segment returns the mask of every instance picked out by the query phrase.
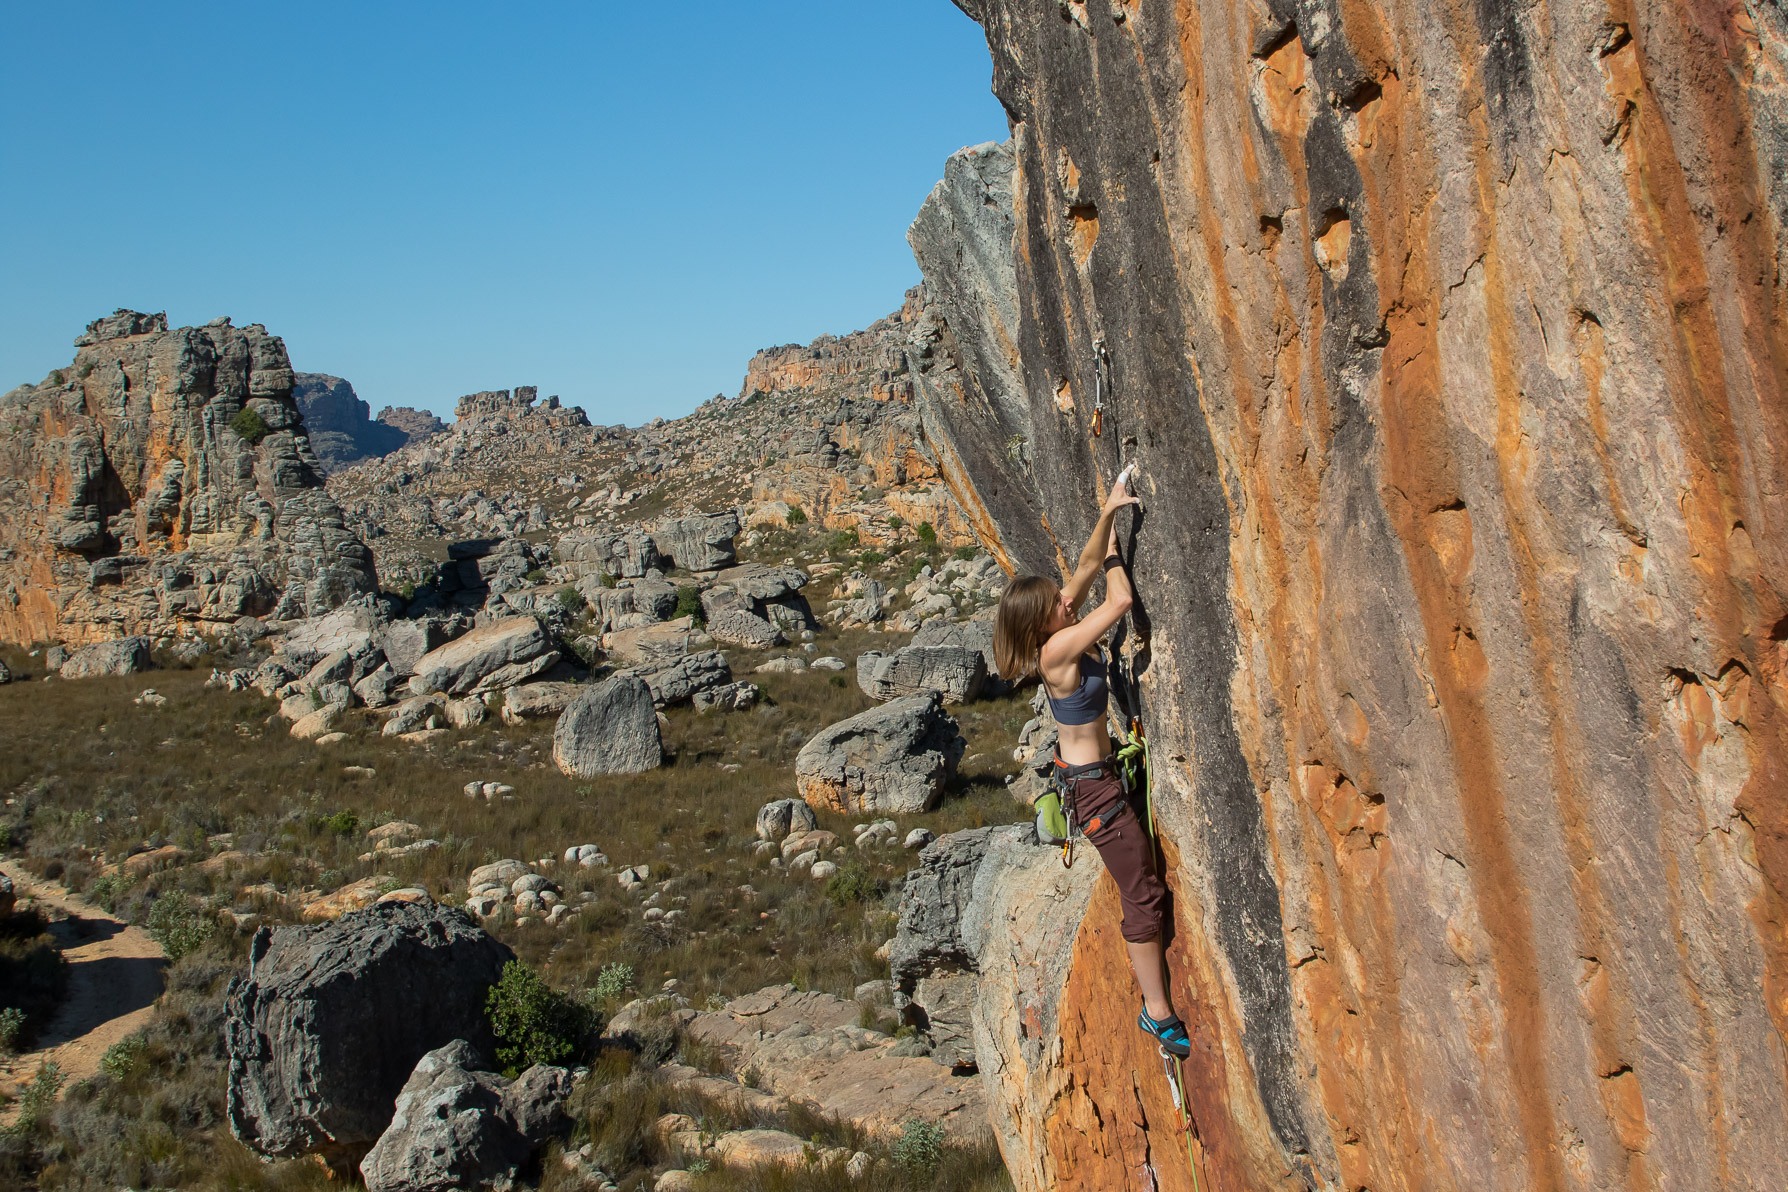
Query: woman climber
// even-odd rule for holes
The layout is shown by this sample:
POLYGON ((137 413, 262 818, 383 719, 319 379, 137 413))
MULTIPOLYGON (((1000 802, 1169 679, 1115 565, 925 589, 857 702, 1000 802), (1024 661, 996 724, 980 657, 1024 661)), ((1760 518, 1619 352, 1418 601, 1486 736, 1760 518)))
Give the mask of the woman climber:
POLYGON ((1144 1001, 1138 1024, 1169 1053, 1183 1058, 1190 1054, 1189 1038, 1169 996, 1162 937, 1166 891, 1156 871, 1153 841, 1128 801, 1107 728, 1108 668, 1098 643, 1130 610, 1134 593, 1118 552, 1114 520, 1119 509, 1138 502, 1126 489, 1127 468, 1102 506, 1098 522, 1065 587, 1041 576, 1019 576, 1006 587, 996 614, 994 649, 1001 676, 1039 676, 1059 730, 1055 774, 1069 812, 1070 829, 1079 828, 1100 854, 1119 888, 1123 909, 1121 930, 1144 1001), (1076 613, 1101 568, 1106 576, 1105 599, 1082 619, 1076 613))

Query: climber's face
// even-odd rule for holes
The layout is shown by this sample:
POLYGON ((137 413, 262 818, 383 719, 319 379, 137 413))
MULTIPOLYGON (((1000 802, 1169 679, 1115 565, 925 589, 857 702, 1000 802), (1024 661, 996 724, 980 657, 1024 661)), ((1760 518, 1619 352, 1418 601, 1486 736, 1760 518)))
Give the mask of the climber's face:
POLYGON ((1055 606, 1045 627, 1046 635, 1051 635, 1077 622, 1078 618, 1075 610, 1064 592, 1057 588, 1055 606))

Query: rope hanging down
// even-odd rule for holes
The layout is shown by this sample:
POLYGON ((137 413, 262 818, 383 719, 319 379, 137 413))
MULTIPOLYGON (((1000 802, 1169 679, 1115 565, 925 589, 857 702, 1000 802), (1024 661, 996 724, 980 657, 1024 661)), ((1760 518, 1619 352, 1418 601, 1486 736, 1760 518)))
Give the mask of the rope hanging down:
MULTIPOLYGON (((1134 667, 1136 647, 1127 655, 1114 647, 1112 664, 1120 680, 1112 688, 1127 723, 1127 738, 1116 754, 1116 762, 1126 789, 1133 791, 1140 786, 1145 798, 1146 825, 1152 845, 1157 849, 1157 862, 1162 861, 1153 811, 1151 759, 1142 717, 1141 694, 1134 667)), ((1202 1192, 1195 1143, 1197 1131, 1185 1090, 1184 1062, 1163 1047, 1158 1049, 1171 1098, 1185 1141, 1189 1170, 1192 1176, 1194 1192, 1202 1192)), ((1120 480, 1128 480, 1136 470, 1132 463, 1121 473, 1120 480)), ((1101 418, 1101 409, 1095 408, 1095 434, 1101 418)), ((1132 617, 1130 636, 1140 636, 1132 617)), ((1103 353, 1103 342, 1097 342, 1096 351, 1103 353)))

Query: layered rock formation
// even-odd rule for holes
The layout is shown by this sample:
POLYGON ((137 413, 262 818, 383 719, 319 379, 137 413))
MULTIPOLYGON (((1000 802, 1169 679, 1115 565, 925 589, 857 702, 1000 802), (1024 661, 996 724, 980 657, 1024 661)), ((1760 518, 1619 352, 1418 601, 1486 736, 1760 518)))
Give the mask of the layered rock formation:
POLYGON ((89 325, 70 368, 0 396, 0 641, 99 640, 133 632, 168 633, 183 623, 225 623, 244 615, 304 616, 318 614, 376 585, 370 556, 327 494, 292 396, 293 376, 283 343, 258 324, 236 329, 226 318, 198 328, 169 329, 165 315, 122 311, 89 325))
POLYGON ((360 399, 349 382, 329 374, 295 373, 293 394, 313 449, 326 474, 364 459, 385 456, 414 440, 439 432, 444 424, 435 415, 414 409, 386 407, 376 421, 370 418, 370 407, 360 399))
MULTIPOLYGON (((1174 990, 1195 1042, 1186 1071, 1204 1188, 1788 1187, 1783 898, 1788 872, 1785 627, 1783 236, 1788 209, 1788 30, 1777 7, 1542 0, 1527 5, 1161 4, 959 0, 985 28, 1013 134, 1013 240, 914 235, 963 400, 921 396, 955 492, 974 494, 991 541, 1078 544, 1122 463, 1139 462, 1144 514, 1126 534, 1148 633, 1130 637, 1156 769, 1154 801, 1174 902, 1174 990), (1011 268, 1015 289, 1003 296, 960 283, 1011 268)), ((974 1028, 1002 1142, 1019 1188, 1192 1188, 1192 1171, 1151 1045, 1109 1009, 1133 1002, 1110 885, 1101 882, 1087 910, 1021 960, 1035 972, 1065 960, 1066 979, 1027 998, 984 978, 974 1028)), ((966 210, 994 192, 980 166, 959 159, 931 209, 966 210)))

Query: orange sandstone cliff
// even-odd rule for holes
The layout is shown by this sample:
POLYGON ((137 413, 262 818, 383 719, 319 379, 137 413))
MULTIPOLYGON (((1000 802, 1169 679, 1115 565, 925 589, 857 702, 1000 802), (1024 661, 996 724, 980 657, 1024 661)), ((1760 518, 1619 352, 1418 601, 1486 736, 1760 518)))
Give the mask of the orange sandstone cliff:
POLYGON ((1020 1189, 1174 1189, 1211 1189, 1788 1188, 1788 956, 1782 909, 1788 874, 1788 558, 1783 240, 1788 214, 1788 35, 1781 7, 1728 1, 958 0, 985 29, 1013 143, 960 156, 915 227, 941 384, 919 391, 932 448, 978 528, 1015 566, 1046 567, 1083 541, 1103 489, 1134 460, 1145 512, 1127 534, 1147 632, 1130 636, 1156 768, 1155 807, 1174 896, 1176 997, 1195 1038, 1187 1073, 1196 1137, 1181 1136, 1156 1057, 1136 1028, 1112 892, 1089 848, 1073 871, 985 856, 960 954, 980 974, 971 1025, 1003 1148, 1020 1189), (999 154, 1009 153, 1009 209, 997 210, 999 154))

